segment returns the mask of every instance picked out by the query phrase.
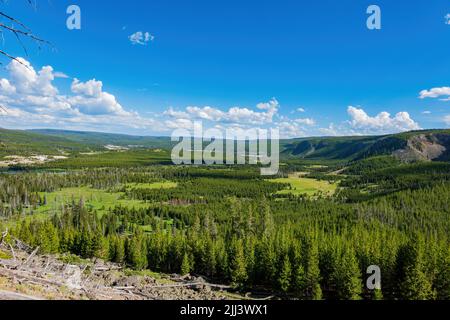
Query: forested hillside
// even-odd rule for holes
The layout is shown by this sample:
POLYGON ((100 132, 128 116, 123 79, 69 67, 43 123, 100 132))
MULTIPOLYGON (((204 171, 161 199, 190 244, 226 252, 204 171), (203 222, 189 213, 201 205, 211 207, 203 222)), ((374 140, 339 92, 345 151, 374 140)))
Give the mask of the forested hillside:
POLYGON ((48 154, 52 155, 59 154, 66 152, 79 152, 89 150, 87 146, 78 142, 69 140, 63 137, 57 136, 43 136, 43 135, 31 132, 15 130, 0 129, 0 157, 6 156, 17 155, 48 154))
POLYGON ((286 157, 319 160, 327 159, 330 160, 357 160, 374 156, 395 154, 404 160, 410 161, 421 160, 448 160, 450 152, 450 130, 428 130, 383 136, 353 137, 306 138, 283 141, 282 146, 282 154, 286 157), (409 157, 404 157, 397 151, 402 151, 409 152, 409 157), (430 151, 427 149, 436 149, 432 147, 437 147, 439 153, 434 150, 430 151))
MULTIPOLYGON (((357 160, 380 155, 395 155, 403 161, 430 160, 448 161, 450 157, 450 130, 429 130, 384 136, 307 138, 286 140, 282 140, 280 144, 281 157, 286 160, 304 159, 309 160, 357 160)), ((21 131, 0 129, 0 156, 8 155, 53 154, 60 154, 66 152, 77 154, 81 152, 105 150, 105 146, 120 147, 127 149, 161 149, 170 151, 174 144, 169 137, 156 137, 134 136, 104 133, 68 131, 60 130, 43 130, 21 131)))

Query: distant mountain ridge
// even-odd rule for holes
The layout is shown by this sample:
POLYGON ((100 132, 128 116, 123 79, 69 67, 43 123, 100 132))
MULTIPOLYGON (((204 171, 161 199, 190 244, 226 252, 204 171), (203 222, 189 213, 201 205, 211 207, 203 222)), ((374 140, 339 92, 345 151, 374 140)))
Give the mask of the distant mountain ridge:
POLYGON ((48 136, 58 137, 62 137, 71 141, 88 145, 100 147, 107 145, 116 145, 126 147, 162 148, 163 149, 171 148, 172 145, 170 137, 162 137, 138 136, 122 134, 104 133, 98 132, 57 130, 49 129, 37 129, 28 131, 48 136))
POLYGON ((403 161, 432 160, 437 160, 446 161, 450 160, 450 130, 446 129, 438 130, 413 131, 404 133, 379 136, 349 137, 339 137, 307 138, 288 140, 284 141, 282 145, 282 153, 285 157, 318 160, 358 160, 375 156, 384 155, 392 155, 403 161))
MULTIPOLYGON (((382 155, 392 155, 404 161, 431 160, 450 161, 450 129, 437 130, 415 131, 397 134, 378 136, 332 137, 318 137, 281 140, 280 145, 281 157, 285 159, 335 160, 357 160, 382 155)), ((129 148, 163 149, 168 150, 172 148, 174 144, 169 137, 134 136, 130 135, 106 133, 44 129, 34 130, 12 130, 0 129, 0 156, 20 154, 54 154, 99 151, 106 151, 105 146, 117 146, 129 148)))

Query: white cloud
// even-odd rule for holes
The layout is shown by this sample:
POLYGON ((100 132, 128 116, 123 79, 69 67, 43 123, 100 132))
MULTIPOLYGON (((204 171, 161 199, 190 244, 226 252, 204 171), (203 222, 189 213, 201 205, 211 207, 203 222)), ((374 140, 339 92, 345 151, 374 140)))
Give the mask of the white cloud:
POLYGON ((272 110, 276 110, 279 108, 279 104, 277 100, 274 98, 273 98, 268 102, 258 103, 256 107, 260 110, 265 110, 269 111, 272 110))
POLYGON ((72 92, 78 94, 94 97, 94 96, 98 96, 102 93, 103 83, 94 79, 88 81, 84 83, 80 82, 79 80, 75 78, 72 83, 71 88, 72 92))
POLYGON ((364 133, 379 133, 377 134, 400 132, 420 129, 420 125, 411 118, 408 112, 399 112, 393 117, 387 112, 382 112, 374 117, 370 117, 363 109, 349 106, 347 111, 352 120, 349 121, 350 127, 364 133))
POLYGON ((276 126, 280 131, 280 137, 288 139, 289 138, 293 138, 304 137, 306 133, 304 131, 302 126, 301 126, 297 123, 290 121, 284 121, 276 124, 276 126))
POLYGON ((337 128, 334 123, 331 123, 328 127, 324 128, 320 128, 319 131, 322 135, 329 136, 337 136, 341 134, 342 134, 340 128, 337 128))
POLYGON ((449 126, 450 126, 450 115, 446 115, 444 118, 444 123, 449 126))
POLYGON ((195 118, 206 120, 214 121, 218 121, 223 120, 226 116, 226 114, 220 110, 207 106, 202 108, 189 106, 186 109, 188 116, 192 116, 195 118))
POLYGON ((298 118, 300 119, 295 119, 294 121, 299 124, 301 124, 309 126, 314 126, 316 123, 314 119, 308 118, 298 118))
POLYGON ((427 110, 425 111, 423 111, 422 114, 427 115, 431 114, 432 112, 427 110))
POLYGON ((56 71, 58 72, 54 72, 53 74, 55 78, 60 78, 64 79, 71 78, 68 75, 62 72, 56 71))
POLYGON ((307 111, 303 108, 301 107, 296 110, 301 113, 303 113, 307 111))
POLYGON ((151 34, 148 32, 137 31, 128 37, 130 41, 133 45, 146 45, 150 42, 154 41, 155 37, 151 34))
POLYGON ((446 101, 450 101, 450 87, 436 87, 438 88, 433 88, 429 90, 422 90, 420 93, 420 99, 432 98, 436 98, 445 97, 440 100, 446 101))
POLYGON ((450 25, 450 13, 448 14, 444 17, 445 19, 445 24, 450 25))
MULTIPOLYGON (((307 136, 312 134, 341 135, 375 134, 397 132, 417 129, 421 127, 405 112, 399 112, 394 117, 385 111, 371 118, 362 108, 348 107, 348 113, 351 119, 336 126, 332 124, 327 128, 318 128, 313 118, 290 118, 279 113, 280 103, 274 98, 269 101, 256 104, 253 108, 236 106, 224 110, 210 106, 189 106, 182 110, 176 110, 170 106, 163 114, 153 113, 146 118, 131 110, 125 109, 114 95, 105 91, 104 82, 94 79, 83 81, 73 78, 69 90, 64 90, 56 87, 54 79, 64 74, 56 72, 51 66, 46 66, 36 71, 28 61, 21 58, 20 62, 12 61, 6 68, 8 75, 0 79, 0 103, 7 111, 0 109, 0 126, 14 128, 62 128, 75 130, 107 131, 120 133, 157 134, 169 133, 175 129, 181 128, 192 130, 198 121, 203 121, 205 129, 210 128, 279 128, 281 137, 288 138, 307 136)), ((435 95, 441 96, 438 92, 430 90, 424 96, 435 95)), ((450 122, 448 116, 445 121, 450 122)))
POLYGON ((71 93, 67 95, 62 95, 52 82, 57 76, 62 78, 62 73, 56 74, 51 66, 46 66, 37 72, 30 63, 23 58, 19 58, 20 62, 11 61, 7 67, 8 77, 0 79, 0 103, 6 110, 1 111, 0 125, 16 128, 40 128, 44 127, 63 128, 84 128, 95 129, 111 127, 124 128, 160 128, 161 124, 151 119, 143 118, 134 112, 127 111, 120 105, 115 96, 103 90, 103 83, 94 79, 84 82, 74 79, 71 86, 71 93))
POLYGON ((94 79, 88 81, 84 83, 75 78, 72 83, 71 87, 72 93, 78 94, 68 99, 71 105, 79 110, 83 113, 88 114, 127 114, 127 113, 112 94, 103 91, 103 83, 94 79))
POLYGON ((215 128, 220 130, 231 129, 240 130, 270 128, 279 128, 281 138, 292 138, 306 135, 305 128, 315 125, 315 121, 309 118, 291 119, 278 114, 280 106, 279 102, 274 98, 269 101, 259 103, 255 106, 255 110, 245 107, 232 107, 225 111, 209 106, 201 107, 189 106, 182 110, 176 110, 171 107, 164 112, 164 116, 171 118, 163 123, 170 129, 183 129, 192 130, 197 121, 201 121, 205 128, 215 128))
POLYGON ((168 116, 174 118, 189 118, 189 115, 185 112, 181 111, 177 111, 172 108, 174 107, 169 107, 169 109, 165 111, 164 111, 163 115, 168 116))
POLYGON ((263 111, 255 111, 248 108, 238 107, 232 107, 227 112, 210 106, 201 107, 191 106, 187 107, 185 111, 177 111, 170 107, 164 114, 171 117, 179 119, 196 120, 204 120, 216 122, 221 122, 251 125, 261 125, 273 123, 274 116, 278 113, 279 105, 277 99, 273 99, 268 102, 257 104, 256 108, 263 111))
POLYGON ((28 61, 22 58, 17 58, 17 61, 13 60, 8 64, 7 69, 9 73, 10 79, 8 80, 12 87, 13 85, 17 93, 26 94, 36 94, 48 96, 53 96, 59 93, 58 92, 57 88, 53 86, 52 82, 54 79, 53 68, 50 66, 45 66, 38 73, 28 61))
POLYGON ((11 85, 11 83, 6 79, 0 79, 0 91, 2 94, 11 95, 16 93, 16 89, 15 86, 11 85))
POLYGON ((86 82, 81 82, 77 79, 74 79, 71 86, 72 95, 61 95, 53 83, 56 77, 51 66, 44 66, 38 73, 29 62, 22 58, 17 58, 20 62, 12 60, 6 68, 9 75, 9 79, 4 78, 0 80, 0 99, 2 103, 11 107, 43 114, 47 112, 63 112, 69 115, 80 113, 91 115, 109 114, 126 115, 127 113, 112 94, 103 91, 103 83, 94 79, 86 82))

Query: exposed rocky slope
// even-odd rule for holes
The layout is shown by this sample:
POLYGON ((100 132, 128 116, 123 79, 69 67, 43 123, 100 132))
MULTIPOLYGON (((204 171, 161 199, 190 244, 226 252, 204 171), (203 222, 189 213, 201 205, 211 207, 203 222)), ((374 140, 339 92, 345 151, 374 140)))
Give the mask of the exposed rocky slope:
POLYGON ((393 155, 399 159, 406 162, 417 161, 446 160, 448 160, 448 156, 450 152, 450 135, 440 134, 421 134, 409 138, 407 141, 407 144, 405 148, 394 151, 393 155))

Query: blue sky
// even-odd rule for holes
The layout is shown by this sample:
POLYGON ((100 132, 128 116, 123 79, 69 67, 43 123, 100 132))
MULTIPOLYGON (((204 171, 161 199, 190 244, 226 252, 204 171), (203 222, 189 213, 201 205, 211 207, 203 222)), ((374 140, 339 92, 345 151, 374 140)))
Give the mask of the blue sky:
MULTIPOLYGON (((0 76, 18 89, 14 93, 4 94, 1 102, 10 112, 0 118, 0 127, 23 128, 47 127, 105 131, 149 135, 165 135, 178 126, 186 126, 188 121, 203 120, 208 126, 281 127, 286 136, 369 134, 387 133, 419 128, 441 128, 450 126, 450 27, 445 18, 450 11, 449 0, 417 1, 360 0, 274 1, 180 1, 107 1, 103 0, 39 1, 36 10, 28 6, 26 1, 18 0, 0 4, 0 10, 25 22, 38 35, 52 42, 54 48, 46 47, 39 51, 33 43, 25 41, 28 51, 27 57, 13 36, 5 36, 2 49, 25 59, 38 75, 42 67, 51 66, 51 73, 60 72, 68 76, 49 80, 58 93, 40 94, 42 81, 37 80, 26 88, 17 83, 20 66, 8 66, 8 59, 2 59, 4 66, 0 76), (379 5, 382 13, 382 30, 368 30, 366 26, 366 8, 372 4, 379 5), (66 25, 66 9, 71 3, 81 7, 81 30, 67 30, 66 25), (154 38, 144 45, 131 43, 130 36, 139 31, 154 38), (43 106, 43 101, 68 105, 65 110, 43 106), (87 82, 93 79, 103 82, 100 89, 97 82, 87 82), (79 79, 75 88, 73 78, 79 79)), ((0 86, 0 97, 7 88, 0 86)))

